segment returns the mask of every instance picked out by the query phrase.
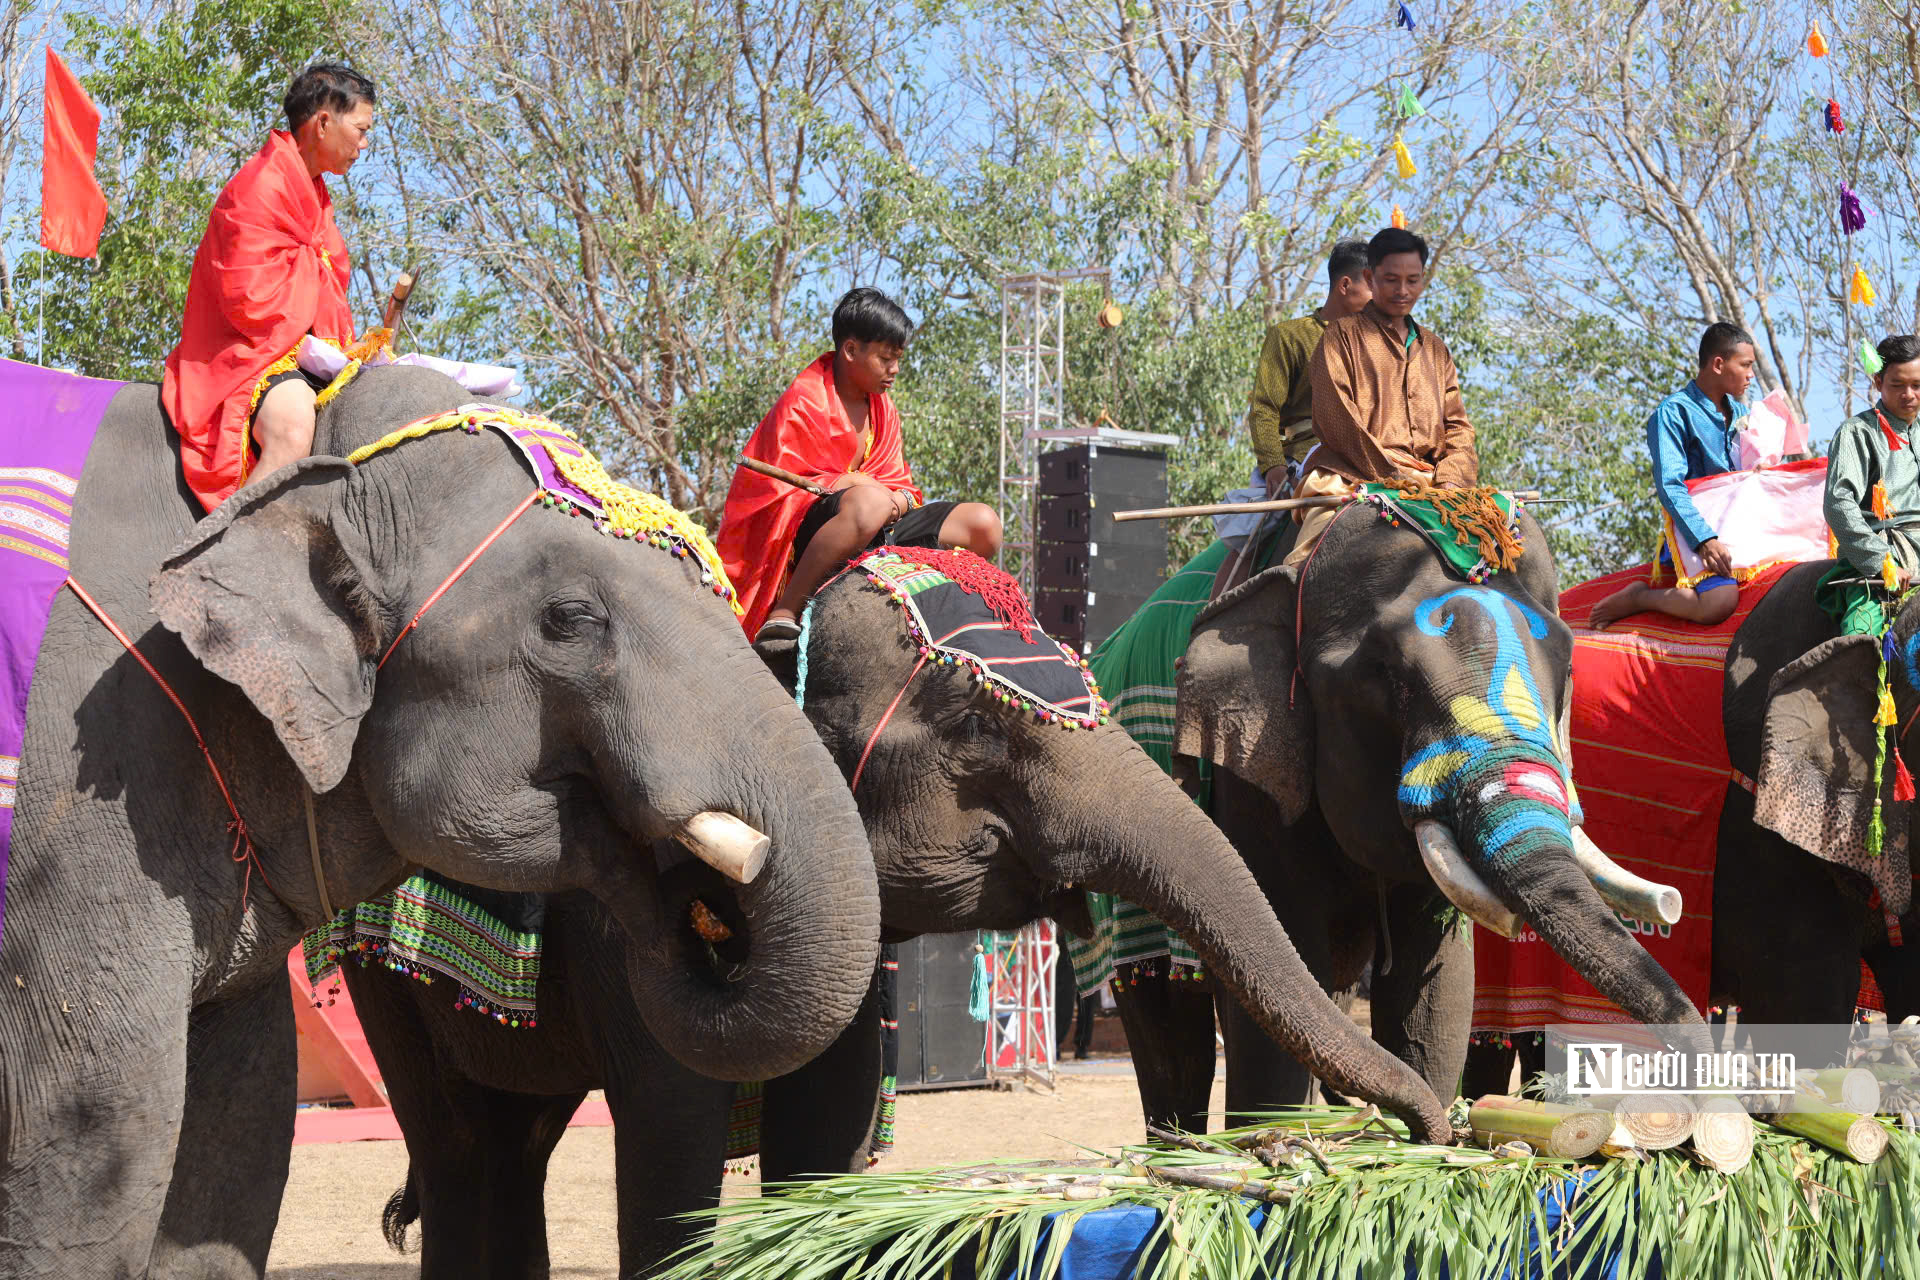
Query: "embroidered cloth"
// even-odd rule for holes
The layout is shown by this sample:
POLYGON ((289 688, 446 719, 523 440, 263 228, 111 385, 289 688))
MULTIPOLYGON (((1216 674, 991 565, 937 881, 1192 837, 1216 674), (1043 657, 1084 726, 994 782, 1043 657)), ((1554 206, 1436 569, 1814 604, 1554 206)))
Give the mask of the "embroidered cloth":
POLYGON ((1068 729, 1091 728, 1105 719, 1107 708, 1087 664, 1068 647, 1044 635, 1024 614, 1026 603, 1014 587, 1011 594, 1021 613, 1002 616, 988 600, 1012 585, 1008 576, 970 552, 911 548, 882 548, 866 553, 851 564, 889 594, 904 611, 910 636, 931 663, 966 666, 997 701, 1068 729), (939 566, 947 563, 970 580, 958 581, 939 566))
MULTIPOLYGON (((1730 471, 1685 482, 1692 504, 1734 558, 1734 579, 1744 584, 1771 567, 1785 563, 1825 559, 1829 554, 1828 527, 1822 507, 1828 467, 1827 459, 1813 459, 1748 471, 1730 471)), ((1673 517, 1662 508, 1662 549, 1678 567, 1678 586, 1690 587, 1710 576, 1688 536, 1676 534, 1673 517)))
POLYGON ((1509 494, 1490 489, 1465 490, 1413 489, 1369 483, 1361 486, 1359 500, 1374 506, 1385 520, 1405 524, 1422 534, 1452 571, 1474 583, 1483 582, 1501 569, 1513 569, 1523 549, 1518 528, 1520 506, 1509 494))
MULTIPOLYGON (((1628 870, 1681 890, 1684 918, 1673 927, 1621 919, 1700 1010, 1705 1011, 1711 967, 1711 911, 1718 825, 1732 771, 1723 732, 1722 695, 1726 652, 1739 626, 1790 566, 1767 569, 1741 587, 1734 614, 1714 627, 1701 627, 1656 613, 1637 614, 1602 632, 1586 628, 1593 608, 1606 596, 1651 571, 1644 565, 1572 587, 1560 596, 1560 614, 1574 632, 1571 723, 1572 766, 1585 816, 1584 828, 1599 846, 1628 870)), ((1530 928, 1511 941, 1475 925, 1475 1032, 1532 1032, 1552 1023, 1629 1021, 1628 1016, 1590 986, 1530 928)))
POLYGON ((54 597, 67 578, 69 533, 79 478, 105 408, 124 383, 80 377, 14 361, 0 360, 0 402, 8 406, 0 421, 0 926, 3 930, 8 851, 31 680, 54 597))

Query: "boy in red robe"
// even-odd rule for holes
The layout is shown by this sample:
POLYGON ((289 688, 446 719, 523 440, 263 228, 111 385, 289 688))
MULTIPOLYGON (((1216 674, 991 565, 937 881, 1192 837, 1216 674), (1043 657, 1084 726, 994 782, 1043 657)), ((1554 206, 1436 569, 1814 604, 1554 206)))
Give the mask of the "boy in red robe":
POLYGON ((317 382, 298 370, 294 357, 301 339, 310 333, 344 349, 355 335, 348 299, 349 261, 322 174, 344 174, 366 149, 373 120, 374 86, 365 76, 337 64, 314 64, 296 76, 283 101, 289 131, 276 131, 224 189, 213 209, 192 267, 181 340, 164 363, 163 405, 180 438, 185 482, 209 512, 258 472, 288 465, 311 452, 317 382))
POLYGON ((832 320, 834 348, 800 373, 746 443, 745 456, 777 465, 831 490, 821 497, 741 467, 736 470, 725 504, 716 546, 744 607, 743 627, 754 640, 798 637, 798 616, 809 596, 854 555, 877 545, 963 547, 989 559, 999 551, 1001 527, 993 508, 979 503, 925 502, 904 459, 899 417, 888 394, 913 327, 903 310, 877 289, 855 288, 838 301, 832 320))

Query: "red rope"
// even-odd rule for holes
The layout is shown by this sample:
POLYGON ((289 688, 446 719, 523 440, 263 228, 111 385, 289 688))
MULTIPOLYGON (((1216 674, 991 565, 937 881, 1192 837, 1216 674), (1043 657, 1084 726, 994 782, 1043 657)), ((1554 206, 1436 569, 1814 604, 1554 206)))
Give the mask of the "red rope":
POLYGON ((251 875, 256 868, 271 891, 272 888, 229 789, 194 719, 176 692, 98 602, 69 575, 64 584, 102 623, 156 683, 180 713, 193 735, 232 816, 229 830, 234 833, 234 844, 230 854, 232 861, 248 868, 243 882, 242 911, 246 908, 251 875))
POLYGON ((540 490, 536 488, 463 560, 429 597, 396 636, 376 665, 376 671, 382 668, 403 639, 410 633, 423 616, 444 594, 539 496, 540 490))
POLYGON ((896 695, 879 721, 867 742, 850 781, 849 792, 856 791, 869 758, 879 738, 904 697, 913 679, 929 659, 923 654, 910 672, 900 691, 896 695))
POLYGON ((887 546, 872 554, 893 555, 902 560, 927 567, 945 575, 964 591, 979 596, 1003 626, 1019 633, 1024 643, 1033 643, 1032 632, 1037 626, 1028 601, 1015 578, 984 558, 967 550, 903 546, 887 546))

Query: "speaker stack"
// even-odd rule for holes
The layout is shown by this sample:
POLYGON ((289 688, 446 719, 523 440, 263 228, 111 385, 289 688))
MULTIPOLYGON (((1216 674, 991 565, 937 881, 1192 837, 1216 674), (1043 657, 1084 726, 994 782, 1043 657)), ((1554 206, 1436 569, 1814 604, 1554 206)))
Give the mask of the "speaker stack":
POLYGON ((1165 580, 1168 553, 1165 521, 1114 522, 1113 511, 1168 505, 1167 454, 1161 449, 1116 448, 1092 442, 1053 449, 1040 454, 1036 501, 1035 612, 1044 631, 1088 654, 1138 609, 1165 580))
POLYGON ((976 933, 970 932, 920 936, 897 945, 898 975, 896 1007, 899 1026, 898 1088, 903 1091, 948 1088, 987 1083, 985 1060, 986 1026, 972 1020, 969 1011, 976 933))

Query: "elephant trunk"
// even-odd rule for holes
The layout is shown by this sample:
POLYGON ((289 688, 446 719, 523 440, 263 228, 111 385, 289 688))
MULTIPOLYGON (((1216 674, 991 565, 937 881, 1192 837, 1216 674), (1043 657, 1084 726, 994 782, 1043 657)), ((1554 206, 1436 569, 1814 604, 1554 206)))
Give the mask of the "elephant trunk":
MULTIPOLYGON (((877 879, 863 824, 831 758, 807 722, 796 714, 728 719, 722 712, 714 720, 733 728, 710 732, 695 748, 684 742, 678 777, 643 796, 609 797, 628 858, 634 849, 660 864, 659 875, 604 877, 595 888, 627 931, 628 984, 648 1030, 684 1065, 708 1077, 740 1081, 767 1080, 797 1069, 830 1045, 853 1018, 868 990, 878 958, 880 923, 877 879), (794 785, 805 777, 823 780, 812 788, 794 785)), ((740 688, 778 687, 749 651, 741 650, 740 688)))
POLYGON ((1091 814, 1088 795, 1057 777, 1034 787, 1040 820, 1063 833, 1047 837, 1052 847, 1074 850, 1057 865, 1062 878, 1135 901, 1183 936, 1268 1034, 1320 1078, 1349 1093, 1372 1100, 1405 1119, 1416 1141, 1450 1142, 1452 1133, 1445 1109, 1416 1071, 1375 1043, 1331 1001, 1302 960, 1237 851, 1170 778, 1118 730, 1101 730, 1092 735, 1105 760, 1083 763, 1073 776, 1101 778, 1099 795, 1129 797, 1125 809, 1091 814), (1151 824, 1127 820, 1144 812, 1154 815, 1151 824))

